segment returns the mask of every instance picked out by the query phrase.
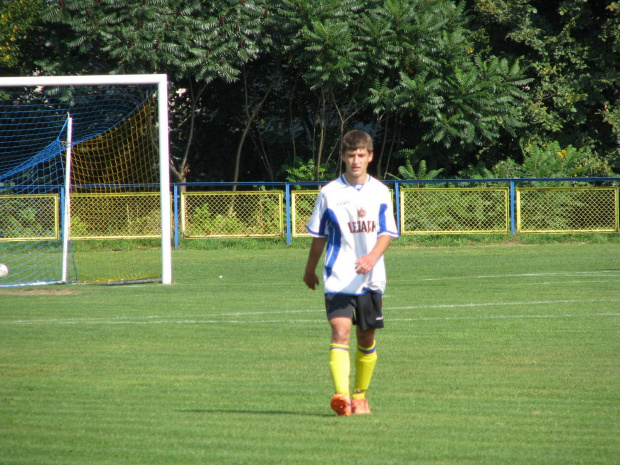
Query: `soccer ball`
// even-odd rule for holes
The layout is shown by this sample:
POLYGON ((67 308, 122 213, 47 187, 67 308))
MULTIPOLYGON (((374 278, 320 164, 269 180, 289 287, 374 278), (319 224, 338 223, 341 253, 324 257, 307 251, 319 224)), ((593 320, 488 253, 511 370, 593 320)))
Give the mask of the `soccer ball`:
POLYGON ((0 278, 4 278, 9 275, 9 268, 4 264, 0 263, 0 278))

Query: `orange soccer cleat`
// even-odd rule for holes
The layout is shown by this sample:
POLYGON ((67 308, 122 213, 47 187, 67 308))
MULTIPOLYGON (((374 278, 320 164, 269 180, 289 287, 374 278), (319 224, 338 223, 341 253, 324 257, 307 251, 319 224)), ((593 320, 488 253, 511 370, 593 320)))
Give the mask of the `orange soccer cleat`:
POLYGON ((361 415, 362 414, 371 414, 371 411, 369 407, 367 399, 363 398, 359 398, 357 399, 353 399, 351 403, 351 409, 353 414, 361 415))
POLYGON ((331 408, 340 416, 351 416, 351 401, 349 396, 344 394, 335 394, 332 398, 330 404, 331 408))

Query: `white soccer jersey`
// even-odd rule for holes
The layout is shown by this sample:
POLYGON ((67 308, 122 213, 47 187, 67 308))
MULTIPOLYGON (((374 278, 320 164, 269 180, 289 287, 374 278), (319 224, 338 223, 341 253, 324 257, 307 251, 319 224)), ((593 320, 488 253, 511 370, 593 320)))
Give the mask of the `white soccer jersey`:
POLYGON ((388 234, 394 237, 398 236, 394 216, 390 190, 382 183, 369 175, 366 184, 359 186, 349 185, 343 175, 322 188, 317 198, 313 213, 307 225, 307 231, 314 237, 328 237, 323 272, 325 294, 340 294, 361 295, 369 291, 384 293, 386 282, 386 276, 383 255, 376 263, 372 271, 366 274, 356 274, 355 263, 358 258, 367 254, 373 249, 380 235, 388 234))

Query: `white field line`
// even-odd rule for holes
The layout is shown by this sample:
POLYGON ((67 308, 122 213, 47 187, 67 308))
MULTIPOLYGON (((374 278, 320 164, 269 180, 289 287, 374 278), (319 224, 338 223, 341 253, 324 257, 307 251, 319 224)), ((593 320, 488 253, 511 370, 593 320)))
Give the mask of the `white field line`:
POLYGON ((577 284, 608 283, 611 281, 607 280, 580 280, 564 281, 564 280, 560 282, 558 281, 529 282, 523 283, 519 283, 519 286, 527 286, 548 285, 560 285, 577 284))
POLYGON ((461 308, 491 307, 514 306, 522 306, 524 307, 531 306, 557 304, 588 303, 605 303, 620 302, 620 299, 574 299, 570 300, 549 300, 541 301, 519 302, 497 302, 479 303, 457 304, 424 305, 416 306, 392 307, 384 307, 385 310, 389 309, 398 310, 426 309, 461 308))
POLYGON ((578 318, 614 317, 620 316, 620 313, 596 313, 592 314, 551 314, 529 315, 491 315, 477 316, 435 317, 402 318, 391 318, 386 321, 393 322, 425 321, 429 321, 478 320, 502 320, 525 319, 555 319, 578 318))
MULTIPOLYGON (((14 325, 34 325, 38 324, 59 325, 76 325, 80 324, 99 325, 158 325, 162 324, 173 325, 194 325, 203 324, 210 325, 233 324, 272 324, 297 323, 326 324, 323 318, 318 319, 252 320, 153 320, 146 321, 110 320, 88 321, 76 320, 39 321, 5 322, 0 324, 5 325, 11 324, 14 325)), ((389 322, 408 322, 441 321, 486 320, 542 319, 590 318, 615 317, 620 317, 620 313, 596 313, 592 314, 549 314, 527 315, 498 315, 431 317, 401 318, 385 318, 389 322)))
MULTIPOLYGON (((620 271, 616 270, 603 270, 599 271, 593 271, 557 273, 535 273, 513 274, 487 275, 470 276, 468 275, 448 277, 432 278, 419 278, 411 280, 402 280, 397 277, 389 278, 389 282, 405 282, 409 283, 413 282, 455 280, 464 280, 517 278, 556 277, 562 278, 566 277, 595 278, 615 278, 620 277, 620 271)), ((289 281, 267 282, 255 282, 257 283, 227 280, 225 275, 223 280, 216 278, 198 283, 179 283, 174 285, 177 286, 195 287, 214 286, 220 285, 249 287, 254 286, 264 287, 268 285, 280 286, 285 285, 289 286, 296 283, 301 284, 301 279, 289 281)), ((151 284, 141 284, 139 285, 133 285, 121 286, 126 289, 131 289, 137 287, 142 287, 151 286, 151 284)), ((586 282, 591 283, 596 281, 589 280, 587 281, 572 281, 575 282, 586 282)), ((566 280, 561 283, 569 283, 566 280)))
POLYGON ((459 276, 435 278, 421 278, 420 281, 436 281, 451 280, 474 279, 492 279, 528 277, 590 277, 588 276, 597 277, 616 277, 620 276, 620 272, 616 270, 603 270, 599 271, 569 272, 532 273, 514 274, 489 275, 469 276, 459 276))
MULTIPOLYGON (((282 310, 279 311, 222 313, 217 316, 221 319, 201 319, 201 315, 171 316, 161 315, 139 316, 132 317, 127 316, 96 318, 52 319, 1 321, 1 326, 16 325, 110 325, 185 324, 247 324, 316 323, 325 323, 324 310, 282 310), (309 313, 317 314, 315 319, 265 319, 259 320, 245 317, 276 315, 302 314, 309 313), (229 317, 242 317, 233 319, 229 317)), ((585 299, 581 300, 556 300, 521 302, 500 302, 434 305, 423 305, 399 307, 384 307, 385 311, 396 310, 450 309, 467 308, 516 306, 531 307, 555 304, 609 303, 620 302, 620 299, 585 299)), ((572 318, 611 317, 620 316, 620 313, 607 312, 607 313, 571 314, 542 314, 462 316, 421 317, 402 318, 386 315, 386 321, 480 320, 503 319, 551 318, 572 318)))

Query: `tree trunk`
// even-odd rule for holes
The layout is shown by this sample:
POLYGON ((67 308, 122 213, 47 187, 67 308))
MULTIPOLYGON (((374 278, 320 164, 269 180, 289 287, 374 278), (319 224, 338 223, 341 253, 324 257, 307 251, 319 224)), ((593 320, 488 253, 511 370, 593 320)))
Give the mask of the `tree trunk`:
MULTIPOLYGON (((246 103, 245 108, 247 120, 236 152, 234 173, 233 178, 234 183, 238 182, 241 160, 241 155, 244 144, 251 127, 251 125, 256 118, 275 85, 275 79, 271 81, 270 85, 261 100, 254 109, 250 116, 249 107, 246 76, 244 71, 244 81, 245 99, 246 103)), ((236 183, 233 187, 233 191, 237 191, 237 186, 236 183)))
POLYGON ((320 124, 319 147, 317 152, 316 171, 316 180, 319 181, 320 179, 320 173, 322 154, 324 145, 325 133, 325 108, 326 106, 324 90, 321 88, 321 109, 320 124))
MULTIPOLYGON (((170 166, 171 172, 177 182, 187 182, 187 177, 190 171, 189 160, 190 149, 193 141, 195 126, 195 121, 196 107, 201 96, 207 87, 207 83, 198 89, 198 93, 194 96, 194 87, 191 80, 189 84, 190 96, 190 113, 189 120, 190 124, 189 133, 185 147, 184 154, 180 162, 178 167, 175 167, 171 159, 170 166)), ((185 191, 185 186, 182 186, 181 190, 185 191)))

